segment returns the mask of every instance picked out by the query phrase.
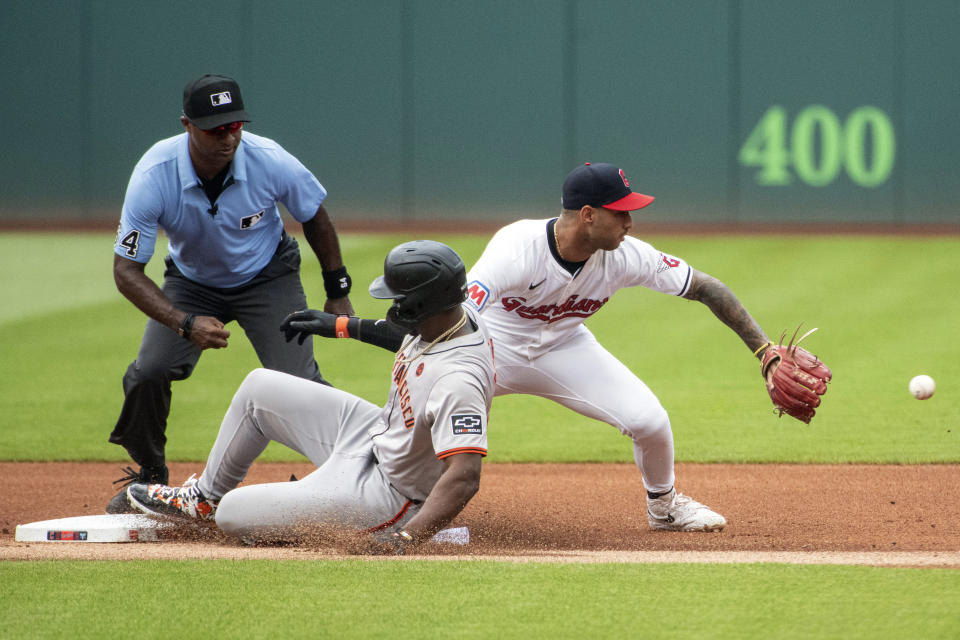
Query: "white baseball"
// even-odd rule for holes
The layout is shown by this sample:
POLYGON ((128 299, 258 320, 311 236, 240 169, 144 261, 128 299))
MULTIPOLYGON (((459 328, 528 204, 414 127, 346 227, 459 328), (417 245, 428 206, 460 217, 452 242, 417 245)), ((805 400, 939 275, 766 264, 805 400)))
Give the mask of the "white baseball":
POLYGON ((928 375, 917 375, 910 380, 908 388, 911 394, 916 398, 921 400, 929 398, 934 394, 936 386, 933 378, 928 375))

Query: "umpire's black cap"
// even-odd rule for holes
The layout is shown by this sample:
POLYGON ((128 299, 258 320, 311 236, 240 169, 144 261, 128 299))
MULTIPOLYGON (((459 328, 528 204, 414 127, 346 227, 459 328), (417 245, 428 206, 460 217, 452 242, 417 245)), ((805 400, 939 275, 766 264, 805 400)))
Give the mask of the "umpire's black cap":
POLYGON ((186 85, 183 94, 183 113, 194 125, 204 130, 210 130, 236 121, 249 122, 250 118, 245 110, 239 86, 235 80, 226 76, 211 74, 206 74, 186 85))

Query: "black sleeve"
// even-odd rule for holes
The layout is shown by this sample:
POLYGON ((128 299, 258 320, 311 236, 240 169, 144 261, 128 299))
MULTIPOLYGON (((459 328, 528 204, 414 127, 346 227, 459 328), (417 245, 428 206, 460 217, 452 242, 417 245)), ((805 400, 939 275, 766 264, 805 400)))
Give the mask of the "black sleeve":
POLYGON ((407 333, 404 329, 385 320, 373 320, 351 317, 347 326, 349 336, 366 343, 381 347, 395 353, 399 350, 407 333))

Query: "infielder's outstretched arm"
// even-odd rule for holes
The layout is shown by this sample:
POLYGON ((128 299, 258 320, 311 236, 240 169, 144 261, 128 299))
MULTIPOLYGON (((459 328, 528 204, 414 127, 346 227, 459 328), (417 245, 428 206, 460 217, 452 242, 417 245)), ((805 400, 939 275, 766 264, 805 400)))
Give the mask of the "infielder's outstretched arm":
POLYGON ((744 307, 730 288, 717 279, 693 268, 690 287, 683 297, 702 302, 725 324, 735 332, 751 350, 755 351, 764 345, 769 343, 769 338, 744 307))
POLYGON ((433 535, 451 522, 463 509, 470 500, 479 490, 481 471, 482 455, 475 453, 461 453, 444 458, 445 469, 418 512, 403 528, 418 541, 429 540, 433 535))

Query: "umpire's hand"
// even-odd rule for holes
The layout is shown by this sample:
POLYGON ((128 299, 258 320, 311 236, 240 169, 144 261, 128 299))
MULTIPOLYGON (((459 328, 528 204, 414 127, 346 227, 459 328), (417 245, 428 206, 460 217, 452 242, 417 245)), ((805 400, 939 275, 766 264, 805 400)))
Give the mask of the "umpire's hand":
POLYGON ((330 338, 336 337, 336 325, 337 315, 317 310, 308 309, 294 312, 287 316, 281 324, 280 329, 289 343, 296 336, 298 343, 302 345, 307 336, 312 334, 330 338))
POLYGON ((328 297, 324 305, 324 311, 335 315, 342 315, 353 316, 355 312, 349 297, 344 296, 339 298, 331 299, 328 297))
POLYGON ((196 316, 193 323, 189 336, 189 340, 202 349, 207 349, 214 348, 218 349, 227 347, 230 331, 226 329, 224 324, 218 318, 210 316, 196 316))

